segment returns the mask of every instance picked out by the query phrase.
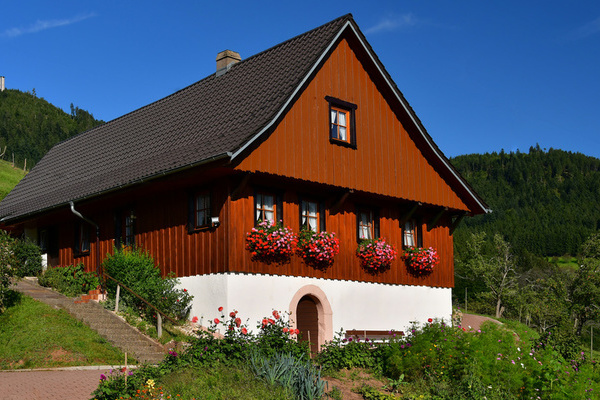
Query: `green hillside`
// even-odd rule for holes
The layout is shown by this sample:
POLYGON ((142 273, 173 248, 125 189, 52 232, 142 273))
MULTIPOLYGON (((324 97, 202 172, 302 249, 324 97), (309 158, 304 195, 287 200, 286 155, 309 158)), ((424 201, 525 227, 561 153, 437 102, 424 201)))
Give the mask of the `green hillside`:
POLYGON ((27 159, 27 169, 33 167, 53 145, 70 137, 98 125, 104 122, 95 119, 91 113, 71 105, 71 115, 43 99, 36 97, 35 93, 24 92, 8 89, 0 93, 0 154, 6 149, 3 159, 12 162, 14 157, 15 164, 22 168, 27 159))
POLYGON ((4 161, 0 160, 0 200, 2 200, 12 189, 26 174, 22 169, 18 168, 14 168, 11 163, 4 161))
POLYGON ((470 233, 484 231, 491 237, 495 233, 501 233, 518 253, 528 252, 540 256, 558 256, 567 254, 576 255, 583 241, 600 228, 600 160, 583 154, 551 149, 545 152, 538 146, 530 148, 529 153, 522 152, 474 154, 459 156, 451 160, 453 164, 494 211, 490 214, 465 219, 455 233, 455 240, 458 250, 470 233))

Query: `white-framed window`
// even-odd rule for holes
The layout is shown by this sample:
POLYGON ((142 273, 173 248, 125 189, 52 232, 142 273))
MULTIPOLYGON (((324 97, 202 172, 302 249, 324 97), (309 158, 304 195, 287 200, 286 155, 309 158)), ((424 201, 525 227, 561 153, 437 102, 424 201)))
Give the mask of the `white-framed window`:
POLYGON ((415 247, 417 244, 416 236, 417 234, 416 229, 416 225, 414 220, 410 220, 405 222, 403 230, 403 247, 415 247))
POLYGON ((319 211, 319 204, 315 201, 305 200, 301 200, 301 228, 306 228, 311 230, 315 232, 319 232, 320 228, 321 218, 319 211))
POLYGON ((358 240, 375 239, 375 227, 374 214, 372 210, 360 209, 358 211, 358 240))
POLYGON ((261 192, 257 192, 256 195, 255 202, 256 206, 255 211, 255 221, 259 222, 262 221, 270 221, 275 224, 276 220, 277 212, 276 196, 270 193, 261 192))

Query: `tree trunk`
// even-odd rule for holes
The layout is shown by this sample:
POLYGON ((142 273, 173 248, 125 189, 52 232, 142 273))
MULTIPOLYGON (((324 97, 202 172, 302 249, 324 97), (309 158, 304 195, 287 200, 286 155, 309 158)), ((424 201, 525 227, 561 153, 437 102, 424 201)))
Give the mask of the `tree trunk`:
POLYGON ((496 318, 501 318, 502 314, 504 310, 504 307, 502 306, 501 299, 500 297, 497 298, 496 313, 496 318))

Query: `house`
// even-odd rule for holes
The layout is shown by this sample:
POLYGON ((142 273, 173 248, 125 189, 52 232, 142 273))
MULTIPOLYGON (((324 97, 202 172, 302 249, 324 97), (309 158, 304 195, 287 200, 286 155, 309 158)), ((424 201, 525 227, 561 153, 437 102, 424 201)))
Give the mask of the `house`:
POLYGON ((370 331, 405 328, 411 321, 450 317, 453 281, 453 231, 463 216, 488 212, 487 206, 457 172, 433 141, 368 43, 351 15, 346 15, 241 61, 238 53, 226 51, 219 54, 217 72, 169 96, 54 146, 0 204, 0 217, 3 225, 38 240, 52 266, 84 263, 89 271, 97 269, 99 260, 120 244, 141 246, 152 254, 165 275, 173 271, 195 297, 191 314, 211 319, 220 305, 227 311, 236 309, 253 324, 274 309, 290 311, 302 332, 311 331, 311 341, 321 344, 340 329, 370 331), (315 269, 294 256, 289 264, 280 265, 254 261, 245 247, 246 235, 260 219, 280 220, 296 232, 308 222, 315 228, 337 233, 341 248, 331 268, 315 269), (360 238, 380 236, 399 250, 410 244, 436 248, 441 263, 427 276, 411 276, 400 257, 388 269, 374 273, 361 267, 355 251, 360 238))

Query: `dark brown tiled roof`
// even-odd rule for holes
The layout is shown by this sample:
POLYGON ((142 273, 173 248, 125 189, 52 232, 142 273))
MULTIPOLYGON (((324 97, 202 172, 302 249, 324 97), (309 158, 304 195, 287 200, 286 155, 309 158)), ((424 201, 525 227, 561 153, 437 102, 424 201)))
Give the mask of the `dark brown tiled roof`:
POLYGON ((214 74, 163 99, 58 144, 54 146, 0 204, 0 217, 12 220, 106 192, 165 173, 171 172, 221 156, 227 156, 236 151, 272 121, 346 23, 353 18, 348 14, 233 65, 227 73, 218 77, 214 74))

